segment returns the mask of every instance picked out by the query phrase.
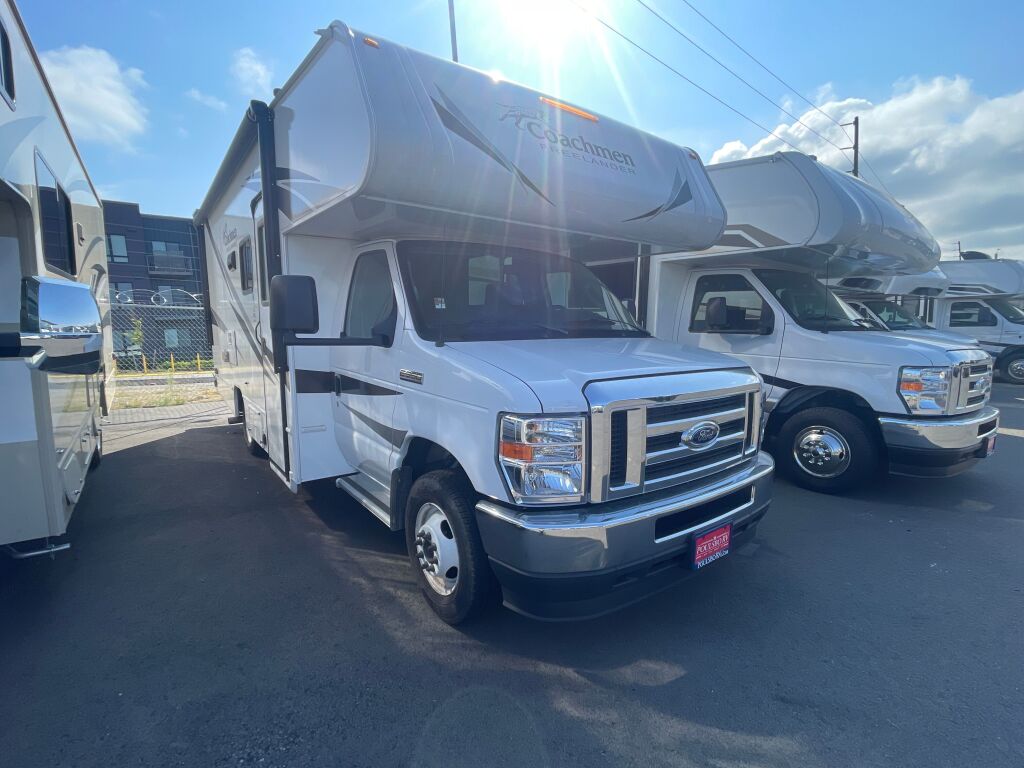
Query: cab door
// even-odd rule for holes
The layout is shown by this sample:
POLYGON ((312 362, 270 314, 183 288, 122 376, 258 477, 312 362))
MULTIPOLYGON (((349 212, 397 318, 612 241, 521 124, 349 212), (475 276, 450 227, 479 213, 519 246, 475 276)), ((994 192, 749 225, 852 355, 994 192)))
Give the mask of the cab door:
POLYGON ((336 434, 344 459, 374 484, 371 490, 384 502, 390 483, 391 461, 406 435, 393 427, 396 399, 401 395, 394 383, 399 369, 394 354, 399 312, 396 290, 395 262, 392 245, 387 243, 368 246, 356 251, 344 307, 343 335, 349 338, 379 338, 381 343, 375 345, 339 347, 332 350, 332 370, 334 374, 336 434))
POLYGON ((690 275, 683 310, 680 314, 677 338, 687 336, 700 348, 738 357, 760 374, 770 383, 778 369, 781 354, 784 329, 784 315, 775 309, 765 294, 759 290, 749 276, 740 271, 721 271, 717 272, 695 272, 690 275), (724 300, 728 322, 725 327, 710 327, 707 316, 708 303, 715 299, 724 300))

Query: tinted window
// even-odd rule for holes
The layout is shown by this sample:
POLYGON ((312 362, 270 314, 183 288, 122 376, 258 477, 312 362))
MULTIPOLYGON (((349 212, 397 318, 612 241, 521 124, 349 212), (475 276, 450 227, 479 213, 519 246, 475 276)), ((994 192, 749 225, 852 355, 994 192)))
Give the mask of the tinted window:
POLYGON ((775 297, 787 312, 800 326, 813 330, 859 331, 876 329, 873 325, 862 318, 851 308, 839 299, 820 282, 808 273, 782 270, 757 269, 754 273, 775 297))
POLYGON ((397 315, 395 298, 386 253, 382 249, 361 254, 356 262, 350 287, 345 320, 345 335, 352 338, 369 338, 383 334, 393 339, 397 315))
POLYGON ((253 266, 252 249, 250 241, 246 240, 239 246, 240 276, 241 288, 243 292, 250 292, 253 287, 253 266))
POLYGON ((44 262, 50 267, 73 276, 76 271, 74 247, 72 237, 71 202, 38 152, 35 159, 44 262))
POLYGON ((950 309, 950 327, 993 326, 997 326, 998 322, 992 310, 979 302, 971 301, 969 302, 954 302, 950 309))
POLYGON ((408 241, 399 244, 398 252, 404 285, 418 334, 424 339, 453 341, 544 338, 648 336, 635 323, 612 292, 583 264, 559 255, 476 244, 408 241))
POLYGON ((762 318, 766 319, 771 312, 761 296, 744 276, 731 274, 700 276, 697 281, 691 315, 690 332, 714 332, 718 329, 708 329, 706 317, 708 301, 717 297, 724 298, 726 303, 727 330, 732 331, 756 333, 762 326, 762 318))
POLYGON ((15 96, 15 89, 13 65, 13 56, 10 39, 6 30, 1 24, 0 27, 0 87, 8 100, 13 103, 15 96))

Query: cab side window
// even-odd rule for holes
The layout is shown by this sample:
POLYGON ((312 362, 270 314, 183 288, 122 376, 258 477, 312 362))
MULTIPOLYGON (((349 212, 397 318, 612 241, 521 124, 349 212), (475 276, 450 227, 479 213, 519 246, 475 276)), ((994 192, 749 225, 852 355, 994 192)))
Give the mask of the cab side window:
POLYGON ((988 306, 976 301, 953 302, 950 308, 950 327, 962 327, 997 326, 998 322, 993 311, 988 306))
POLYGON ((698 278, 694 294, 689 331, 699 333, 763 333, 773 322, 774 317, 772 311, 758 292, 743 275, 724 274, 720 275, 705 275, 698 278), (719 307, 719 317, 715 318, 715 305, 724 304, 724 318, 719 307), (709 318, 709 304, 714 306, 709 318))
POLYGON ((346 309, 344 335, 351 338, 371 338, 383 335, 387 337, 387 347, 393 341, 397 318, 397 307, 386 251, 376 250, 359 255, 354 268, 346 309))

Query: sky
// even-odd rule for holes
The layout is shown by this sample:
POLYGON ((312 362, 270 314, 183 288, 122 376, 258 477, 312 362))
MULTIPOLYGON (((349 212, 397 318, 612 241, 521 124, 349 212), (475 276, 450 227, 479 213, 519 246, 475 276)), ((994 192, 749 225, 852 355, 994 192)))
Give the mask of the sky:
MULTIPOLYGON (((1024 259, 1024 2, 1001 0, 972 5, 957 1, 827 0, 774 3, 746 0, 455 0, 460 61, 614 118, 698 151, 705 164, 797 148, 843 171, 851 167, 848 139, 836 123, 861 118, 862 176, 889 191, 921 219, 939 241, 945 258, 956 257, 958 246, 1024 259), (599 18, 725 103, 720 103, 599 23, 599 18), (752 54, 752 59, 707 21, 752 54)), ((315 31, 337 18, 363 32, 444 57, 450 56, 447 0, 301 0, 291 3, 245 0, 150 2, 143 0, 21 0, 20 9, 92 177, 103 198, 138 202, 146 213, 190 216, 202 200, 251 98, 269 100, 315 43, 315 31)))

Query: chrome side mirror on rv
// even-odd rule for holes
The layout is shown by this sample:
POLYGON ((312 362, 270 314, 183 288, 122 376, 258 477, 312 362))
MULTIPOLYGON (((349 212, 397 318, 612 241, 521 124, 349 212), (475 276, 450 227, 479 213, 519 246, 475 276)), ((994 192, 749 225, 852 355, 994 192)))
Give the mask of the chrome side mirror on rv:
POLYGON ((270 281, 270 325, 273 336, 274 349, 273 353, 275 370, 281 372, 287 369, 287 346, 390 346, 390 338, 383 336, 368 338, 355 338, 343 336, 331 338, 313 337, 301 337, 296 334, 310 334, 319 332, 319 314, 315 278, 305 275, 276 275, 270 281))
POLYGON ((710 298, 706 307, 706 324, 709 330, 726 330, 728 327, 728 311, 727 302, 725 297, 718 296, 710 298))
POLYGON ((20 341, 23 354, 34 356, 44 353, 39 360, 39 368, 44 371, 71 374, 95 374, 100 370, 103 340, 100 311, 89 285, 65 279, 32 276, 23 278, 20 329, 20 341))

